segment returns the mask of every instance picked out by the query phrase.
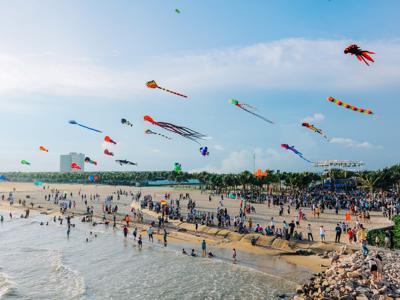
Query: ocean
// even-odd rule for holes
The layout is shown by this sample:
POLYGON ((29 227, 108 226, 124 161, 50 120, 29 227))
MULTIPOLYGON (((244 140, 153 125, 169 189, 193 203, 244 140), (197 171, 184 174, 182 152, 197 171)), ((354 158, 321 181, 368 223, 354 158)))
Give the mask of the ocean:
POLYGON ((132 237, 124 239, 120 231, 100 225, 92 227, 75 219, 76 227, 72 229, 71 236, 67 238, 65 225, 51 222, 51 216, 35 215, 27 219, 14 218, 10 220, 7 212, 0 212, 6 219, 0 226, 0 299, 121 299, 276 299, 280 295, 285 294, 289 297, 293 292, 295 284, 290 278, 297 278, 301 272, 297 267, 282 263, 271 257, 271 260, 253 262, 270 269, 271 274, 266 274, 247 265, 240 265, 241 260, 252 262, 250 255, 243 257, 238 253, 239 264, 234 264, 228 259, 195 258, 181 254, 181 248, 176 245, 165 247, 159 243, 150 244, 145 236, 143 249, 139 251, 132 237), (49 221, 49 226, 39 224, 49 221))

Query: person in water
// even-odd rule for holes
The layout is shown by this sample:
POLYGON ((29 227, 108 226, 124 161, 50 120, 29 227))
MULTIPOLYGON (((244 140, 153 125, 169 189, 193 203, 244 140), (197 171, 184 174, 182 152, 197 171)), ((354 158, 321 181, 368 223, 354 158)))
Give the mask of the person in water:
POLYGON ((137 233, 137 227, 135 227, 133 231, 133 236, 135 241, 136 241, 137 233))
POLYGON ((138 240, 138 248, 141 249, 142 249, 142 237, 143 236, 139 235, 138 240))
POLYGON ((208 254, 208 258, 213 258, 216 256, 210 251, 208 254))
POLYGON ((126 238, 128 234, 128 230, 127 226, 124 226, 123 231, 124 237, 126 238))
POLYGON ((187 253, 185 249, 183 247, 182 252, 182 254, 185 255, 187 255, 187 253))
POLYGON ((192 257, 196 257, 198 255, 196 254, 194 249, 191 250, 191 255, 192 257))

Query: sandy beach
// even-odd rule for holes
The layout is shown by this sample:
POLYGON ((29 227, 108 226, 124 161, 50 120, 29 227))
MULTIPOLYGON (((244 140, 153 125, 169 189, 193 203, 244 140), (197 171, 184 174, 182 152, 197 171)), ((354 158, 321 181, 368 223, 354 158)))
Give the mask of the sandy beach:
MULTIPOLYGON (((204 238, 210 247, 228 250, 234 248, 243 253, 260 257, 266 255, 278 257, 286 262, 304 267, 309 272, 320 272, 329 266, 329 259, 318 256, 305 256, 295 255, 297 250, 309 250, 318 253, 340 249, 344 244, 334 244, 334 229, 337 223, 345 219, 345 211, 340 211, 338 215, 331 211, 327 211, 318 218, 313 218, 309 209, 304 210, 309 220, 301 224, 300 231, 305 230, 306 224, 311 224, 316 243, 286 241, 270 237, 251 234, 242 235, 227 229, 222 229, 200 225, 196 232, 195 225, 176 220, 168 222, 169 242, 177 245, 198 246, 204 238), (318 229, 321 224, 327 229, 327 244, 318 242, 318 229), (255 247, 250 243, 253 236, 258 238, 255 247)), ((78 193, 89 195, 99 194, 101 200, 88 200, 88 205, 94 209, 94 215, 100 219, 103 215, 102 207, 105 197, 113 195, 119 190, 136 192, 140 190, 143 195, 151 195, 154 200, 162 201, 166 192, 170 194, 172 199, 178 198, 180 194, 190 193, 192 199, 196 201, 197 210, 215 212, 219 204, 219 196, 212 196, 212 201, 209 201, 209 195, 202 193, 198 190, 175 187, 159 187, 139 188, 98 185, 86 185, 52 184, 49 188, 37 187, 30 183, 2 182, 0 186, 0 195, 7 194, 15 188, 13 208, 20 207, 17 201, 26 199, 26 206, 32 207, 29 203, 33 203, 33 209, 49 215, 60 215, 58 206, 45 200, 45 195, 49 194, 52 188, 68 194, 68 199, 76 201, 76 207, 68 211, 77 215, 85 213, 85 205, 78 193)), ((295 218, 295 211, 290 215, 278 216, 278 207, 268 208, 267 204, 253 204, 255 208, 255 213, 250 214, 254 224, 267 225, 273 216, 279 225, 285 219, 288 223, 295 218)), ((112 204, 117 204, 119 208, 117 222, 121 223, 123 217, 130 214, 131 206, 139 209, 139 204, 132 201, 131 196, 121 196, 119 200, 114 200, 112 204)), ((367 228, 376 228, 388 226, 390 222, 379 213, 372 212, 371 217, 371 225, 366 224, 367 228)), ((144 236, 149 223, 157 218, 157 213, 144 209, 144 224, 136 224, 144 236)), ((232 199, 225 199, 223 204, 230 214, 234 215, 239 211, 240 201, 232 199)), ((2 210, 11 210, 8 201, 1 201, 2 210)), ((186 201, 182 205, 184 215, 186 212, 186 201)), ((255 267, 263 271, 262 264, 255 267)), ((347 243, 347 237, 343 237, 342 242, 347 243)), ((161 241, 162 235, 156 236, 161 241)), ((111 220, 111 216, 106 217, 111 220)))

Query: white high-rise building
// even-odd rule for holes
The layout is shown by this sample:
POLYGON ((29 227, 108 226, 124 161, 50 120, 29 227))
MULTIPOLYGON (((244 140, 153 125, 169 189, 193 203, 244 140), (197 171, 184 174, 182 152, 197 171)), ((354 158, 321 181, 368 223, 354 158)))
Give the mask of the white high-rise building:
POLYGON ((60 155, 60 172, 64 173, 71 172, 84 172, 84 163, 85 155, 81 153, 77 153, 71 152, 71 153, 64 155, 60 155), (70 168, 72 163, 75 163, 82 169, 80 170, 70 168))

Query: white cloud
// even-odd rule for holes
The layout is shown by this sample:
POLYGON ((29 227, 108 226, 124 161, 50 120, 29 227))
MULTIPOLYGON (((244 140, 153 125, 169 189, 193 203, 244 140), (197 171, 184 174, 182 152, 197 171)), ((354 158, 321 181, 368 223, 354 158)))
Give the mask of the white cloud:
POLYGON ((320 122, 324 120, 325 118, 325 116, 321 113, 314 113, 312 116, 308 116, 303 119, 302 122, 320 122))
POLYGON ((348 138, 343 138, 333 137, 335 138, 331 138, 329 142, 334 144, 338 144, 346 146, 344 147, 353 148, 370 149, 377 148, 382 148, 382 146, 380 146, 374 145, 367 141, 361 142, 348 138))
POLYGON ((216 144, 216 145, 213 146, 214 149, 218 151, 224 151, 224 147, 221 145, 216 144))
POLYGON ((248 46, 205 51, 200 53, 180 53, 175 56, 143 57, 140 61, 121 67, 111 66, 109 61, 100 62, 90 59, 68 59, 54 53, 37 55, 0 53, 0 95, 30 95, 34 94, 58 96, 89 96, 107 98, 127 97, 140 94, 145 95, 150 94, 144 85, 147 80, 155 79, 167 87, 175 87, 190 95, 207 90, 238 88, 270 90, 275 89, 298 90, 343 90, 377 89, 385 87, 397 87, 400 83, 400 58, 397 54, 400 50, 400 41, 382 41, 368 42, 367 48, 376 52, 376 63, 368 68, 353 57, 344 55, 343 50, 349 42, 345 40, 325 40, 285 39, 266 43, 261 43, 248 46), (373 72, 365 71, 373 68, 373 72))

